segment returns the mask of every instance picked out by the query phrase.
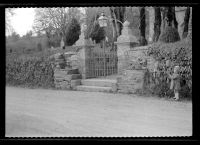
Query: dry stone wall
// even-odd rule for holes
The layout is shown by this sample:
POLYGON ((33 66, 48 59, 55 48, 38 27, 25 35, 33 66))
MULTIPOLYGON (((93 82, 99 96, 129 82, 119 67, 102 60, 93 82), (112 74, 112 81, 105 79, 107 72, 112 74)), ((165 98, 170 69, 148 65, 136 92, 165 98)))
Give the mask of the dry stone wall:
POLYGON ((125 70, 124 74, 120 77, 119 76, 117 80, 117 84, 118 92, 121 93, 135 93, 141 89, 142 89, 143 85, 143 78, 144 74, 143 70, 125 70))
POLYGON ((143 81, 145 70, 148 69, 151 71, 153 71, 154 64, 155 60, 151 57, 147 56, 147 47, 149 46, 140 46, 142 47, 137 47, 131 48, 131 49, 124 52, 124 60, 121 60, 125 66, 123 66, 123 71, 119 77, 118 75, 117 82, 117 91, 120 93, 136 93, 141 90, 143 89, 143 85, 144 79, 143 81))
POLYGON ((81 84, 81 77, 82 79, 80 72, 79 74, 79 69, 77 67, 77 62, 76 64, 77 59, 75 59, 76 54, 74 54, 70 52, 63 54, 55 54, 54 56, 55 60, 54 75, 54 83, 56 88, 59 89, 64 89, 66 90, 71 89, 75 89, 76 86, 81 84), (65 57, 60 57, 63 56, 65 57))

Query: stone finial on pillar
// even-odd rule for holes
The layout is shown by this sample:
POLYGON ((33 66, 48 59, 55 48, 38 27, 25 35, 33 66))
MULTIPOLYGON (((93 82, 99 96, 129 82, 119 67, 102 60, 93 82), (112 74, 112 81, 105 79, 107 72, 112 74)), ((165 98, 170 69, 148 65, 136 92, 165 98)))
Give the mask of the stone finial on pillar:
POLYGON ((81 46, 85 45, 85 38, 84 33, 87 28, 87 26, 83 23, 81 26, 81 35, 80 35, 78 40, 75 45, 77 46, 81 46))
POLYGON ((120 43, 127 43, 133 46, 133 45, 138 43, 138 41, 136 37, 132 34, 132 31, 129 27, 130 23, 127 21, 126 20, 123 24, 122 34, 117 38, 117 44, 120 43))
POLYGON ((127 64, 126 64, 125 60, 126 56, 126 52, 128 52, 128 51, 139 43, 137 39, 133 34, 131 29, 129 27, 130 23, 127 21, 126 20, 123 24, 122 34, 117 38, 117 42, 114 43, 118 46, 117 47, 118 65, 118 74, 122 74, 124 69, 125 69, 127 64))

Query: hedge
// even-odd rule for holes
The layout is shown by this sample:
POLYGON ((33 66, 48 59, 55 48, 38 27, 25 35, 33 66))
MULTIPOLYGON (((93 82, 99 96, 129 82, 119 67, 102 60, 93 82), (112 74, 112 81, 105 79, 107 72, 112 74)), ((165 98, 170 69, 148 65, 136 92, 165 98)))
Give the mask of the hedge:
MULTIPOLYGON (((166 63, 166 59, 171 61, 171 67, 174 68, 175 64, 180 66, 181 86, 182 87, 181 92, 180 92, 183 97, 191 97, 192 95, 192 43, 191 39, 184 39, 184 40, 173 43, 156 43, 149 46, 148 51, 148 55, 153 57, 153 58, 159 62, 159 67, 160 73, 158 77, 156 78, 153 77, 151 72, 148 69, 146 73, 145 72, 144 81, 144 86, 145 90, 147 88, 152 92, 159 95, 160 96, 170 95, 170 97, 173 93, 169 90, 169 81, 167 81, 167 73, 165 67, 166 63)), ((171 68, 171 73, 173 73, 173 69, 172 70, 171 68)))
POLYGON ((27 57, 29 56, 23 57, 24 56, 14 58, 12 55, 6 57, 6 85, 22 86, 29 87, 37 87, 50 88, 54 87, 54 75, 53 66, 51 62, 48 58, 42 57, 27 57))

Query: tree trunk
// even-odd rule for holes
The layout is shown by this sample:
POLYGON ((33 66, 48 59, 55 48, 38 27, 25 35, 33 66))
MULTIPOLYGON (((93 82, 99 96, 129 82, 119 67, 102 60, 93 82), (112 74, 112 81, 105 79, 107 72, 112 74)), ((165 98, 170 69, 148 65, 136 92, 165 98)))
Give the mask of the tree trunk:
POLYGON ((167 26, 171 26, 177 29, 178 28, 178 24, 175 16, 175 7, 163 7, 161 13, 162 11, 162 19, 163 25, 162 30, 166 28, 167 26))
POLYGON ((145 37, 145 30, 146 26, 145 19, 145 7, 141 7, 140 9, 139 7, 140 15, 140 28, 139 26, 140 32, 140 37, 139 42, 140 40, 140 45, 142 45, 142 46, 147 44, 147 41, 145 37))
POLYGON ((111 18, 115 20, 113 21, 112 22, 113 29, 115 32, 114 31, 115 36, 114 39, 116 42, 117 38, 117 37, 121 35, 121 30, 122 32, 123 26, 116 20, 122 21, 120 22, 124 22, 125 9, 126 11, 125 7, 117 7, 113 8, 110 8, 111 18))
POLYGON ((172 24, 177 30, 178 28, 178 23, 176 19, 175 8, 176 7, 171 7, 172 17, 172 24))
MULTIPOLYGON (((125 14, 126 8, 124 7, 120 7, 119 12, 120 10, 119 16, 119 20, 123 23, 125 18, 125 14)), ((119 32, 121 36, 121 32, 123 28, 123 25, 119 23, 118 22, 119 26, 119 29, 120 31, 119 32)))
POLYGON ((188 28, 188 33, 187 38, 188 36, 191 40, 192 38, 192 7, 190 7, 190 14, 188 28))
POLYGON ((155 14, 155 18, 154 27, 154 31, 153 42, 157 42, 159 38, 161 32, 160 28, 161 30, 161 14, 160 7, 156 7, 154 8, 155 14))
POLYGON ((112 21, 113 35, 113 41, 117 41, 117 34, 116 21, 114 15, 114 10, 115 9, 111 8, 110 9, 111 18, 114 19, 112 21))
POLYGON ((159 40, 158 41, 164 42, 166 43, 179 41, 180 39, 180 37, 178 31, 178 24, 176 20, 175 13, 175 7, 163 7, 161 12, 162 16, 161 33, 159 37, 159 40))
POLYGON ((185 14, 184 21, 184 26, 182 36, 183 39, 187 37, 188 31, 188 27, 190 15, 190 7, 187 7, 185 14))

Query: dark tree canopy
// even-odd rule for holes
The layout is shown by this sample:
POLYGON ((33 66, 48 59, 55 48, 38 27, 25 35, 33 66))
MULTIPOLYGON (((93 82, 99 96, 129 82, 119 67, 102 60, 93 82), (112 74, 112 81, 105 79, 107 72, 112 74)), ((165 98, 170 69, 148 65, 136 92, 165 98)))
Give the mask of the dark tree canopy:
POLYGON ((159 41, 167 43, 171 42, 175 42, 180 40, 180 37, 178 31, 178 24, 176 20, 175 13, 175 7, 163 7, 161 13, 162 11, 162 26, 161 33, 159 37, 159 41))
POLYGON ((145 7, 142 7, 138 10, 140 10, 140 28, 139 26, 140 31, 140 35, 139 42, 141 46, 142 44, 142 46, 147 44, 147 41, 145 37, 146 24, 145 19, 145 7))
POLYGON ((126 8, 124 7, 110 7, 110 12, 112 20, 113 18, 112 24, 114 32, 114 41, 116 41, 118 36, 122 34, 121 33, 123 27, 121 23, 117 22, 117 20, 121 21, 123 23, 125 20, 125 16, 126 8))
POLYGON ((153 41, 156 42, 158 41, 161 31, 161 27, 160 29, 161 25, 161 14, 160 7, 155 7, 154 9, 155 15, 154 30, 154 32, 153 41))
POLYGON ((86 35, 86 39, 90 38, 97 43, 100 43, 102 39, 103 40, 105 37, 105 33, 104 28, 101 28, 98 23, 97 21, 99 17, 98 13, 97 15, 94 16, 91 21, 88 27, 87 28, 86 35))
POLYGON ((166 43, 169 43, 179 41, 180 39, 180 37, 177 29, 171 26, 167 26, 161 35, 160 34, 159 41, 166 43))
POLYGON ((66 46, 70 46, 74 44, 79 38, 80 32, 80 25, 77 20, 78 19, 73 18, 70 23, 69 26, 66 31, 66 39, 65 37, 66 46))

